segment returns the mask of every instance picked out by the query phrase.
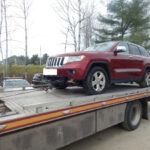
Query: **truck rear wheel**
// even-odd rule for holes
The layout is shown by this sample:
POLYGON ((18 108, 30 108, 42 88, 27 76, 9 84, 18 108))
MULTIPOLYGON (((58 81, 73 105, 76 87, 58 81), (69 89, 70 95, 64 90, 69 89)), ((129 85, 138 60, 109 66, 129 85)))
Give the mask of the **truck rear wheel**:
POLYGON ((106 88, 108 84, 108 77, 106 71, 101 67, 94 67, 89 73, 84 83, 84 88, 86 93, 92 95, 99 94, 103 93, 106 88))
POLYGON ((130 131, 135 130, 139 125, 141 121, 142 115, 142 105, 140 101, 134 101, 136 102, 132 102, 128 103, 126 109, 125 114, 125 118, 123 124, 122 122, 122 126, 126 129, 130 131))
POLYGON ((146 70, 145 75, 144 73, 144 78, 139 84, 141 88, 149 87, 150 85, 150 70, 146 70))

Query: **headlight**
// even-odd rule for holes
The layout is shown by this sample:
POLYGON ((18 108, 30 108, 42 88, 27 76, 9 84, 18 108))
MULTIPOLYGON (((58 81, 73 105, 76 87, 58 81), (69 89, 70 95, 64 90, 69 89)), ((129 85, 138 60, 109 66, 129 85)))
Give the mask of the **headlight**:
POLYGON ((77 56, 69 56, 65 57, 64 62, 64 64, 71 62, 83 61, 82 60, 86 57, 84 55, 81 55, 77 56))

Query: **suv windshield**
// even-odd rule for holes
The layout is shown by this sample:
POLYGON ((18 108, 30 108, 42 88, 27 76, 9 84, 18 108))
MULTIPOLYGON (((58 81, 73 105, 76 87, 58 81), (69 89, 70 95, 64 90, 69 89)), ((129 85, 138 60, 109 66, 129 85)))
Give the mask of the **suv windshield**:
POLYGON ((106 42, 94 45, 95 46, 89 47, 83 50, 84 51, 107 51, 111 49, 114 45, 115 44, 117 43, 114 41, 109 41, 111 42, 106 42))

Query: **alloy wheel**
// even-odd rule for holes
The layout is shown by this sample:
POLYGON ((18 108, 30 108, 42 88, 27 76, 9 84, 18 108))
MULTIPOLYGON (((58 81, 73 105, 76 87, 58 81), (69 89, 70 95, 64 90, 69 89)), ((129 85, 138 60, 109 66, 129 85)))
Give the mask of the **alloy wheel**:
POLYGON ((147 72, 146 75, 146 80, 145 78, 147 86, 150 86, 150 72, 147 72))
POLYGON ((92 86, 94 90, 98 92, 102 91, 105 87, 106 83, 106 79, 104 73, 100 71, 98 71, 94 73, 92 77, 92 86))

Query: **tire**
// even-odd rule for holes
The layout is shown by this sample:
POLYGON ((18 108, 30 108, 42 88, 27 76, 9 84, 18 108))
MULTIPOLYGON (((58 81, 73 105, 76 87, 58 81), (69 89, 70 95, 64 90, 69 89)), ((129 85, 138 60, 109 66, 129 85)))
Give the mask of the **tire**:
POLYGON ((107 87, 108 85, 108 76, 105 70, 101 67, 95 67, 93 68, 92 68, 90 72, 89 72, 87 77, 84 82, 84 86, 83 84, 86 93, 90 95, 94 95, 103 93, 107 87))
POLYGON ((134 101, 136 102, 132 102, 128 103, 126 109, 125 114, 125 118, 123 123, 122 124, 123 128, 124 128, 130 131, 135 130, 137 128, 138 128, 139 125, 141 121, 142 115, 142 111, 143 113, 142 109, 142 105, 140 101, 134 101))
POLYGON ((55 85, 54 87, 57 89, 66 89, 67 87, 67 85, 55 85))
POLYGON ((144 74, 144 78, 139 84, 141 88, 149 87, 150 85, 150 70, 146 70, 146 72, 144 74))
POLYGON ((115 86, 115 83, 112 83, 111 86, 115 86))

